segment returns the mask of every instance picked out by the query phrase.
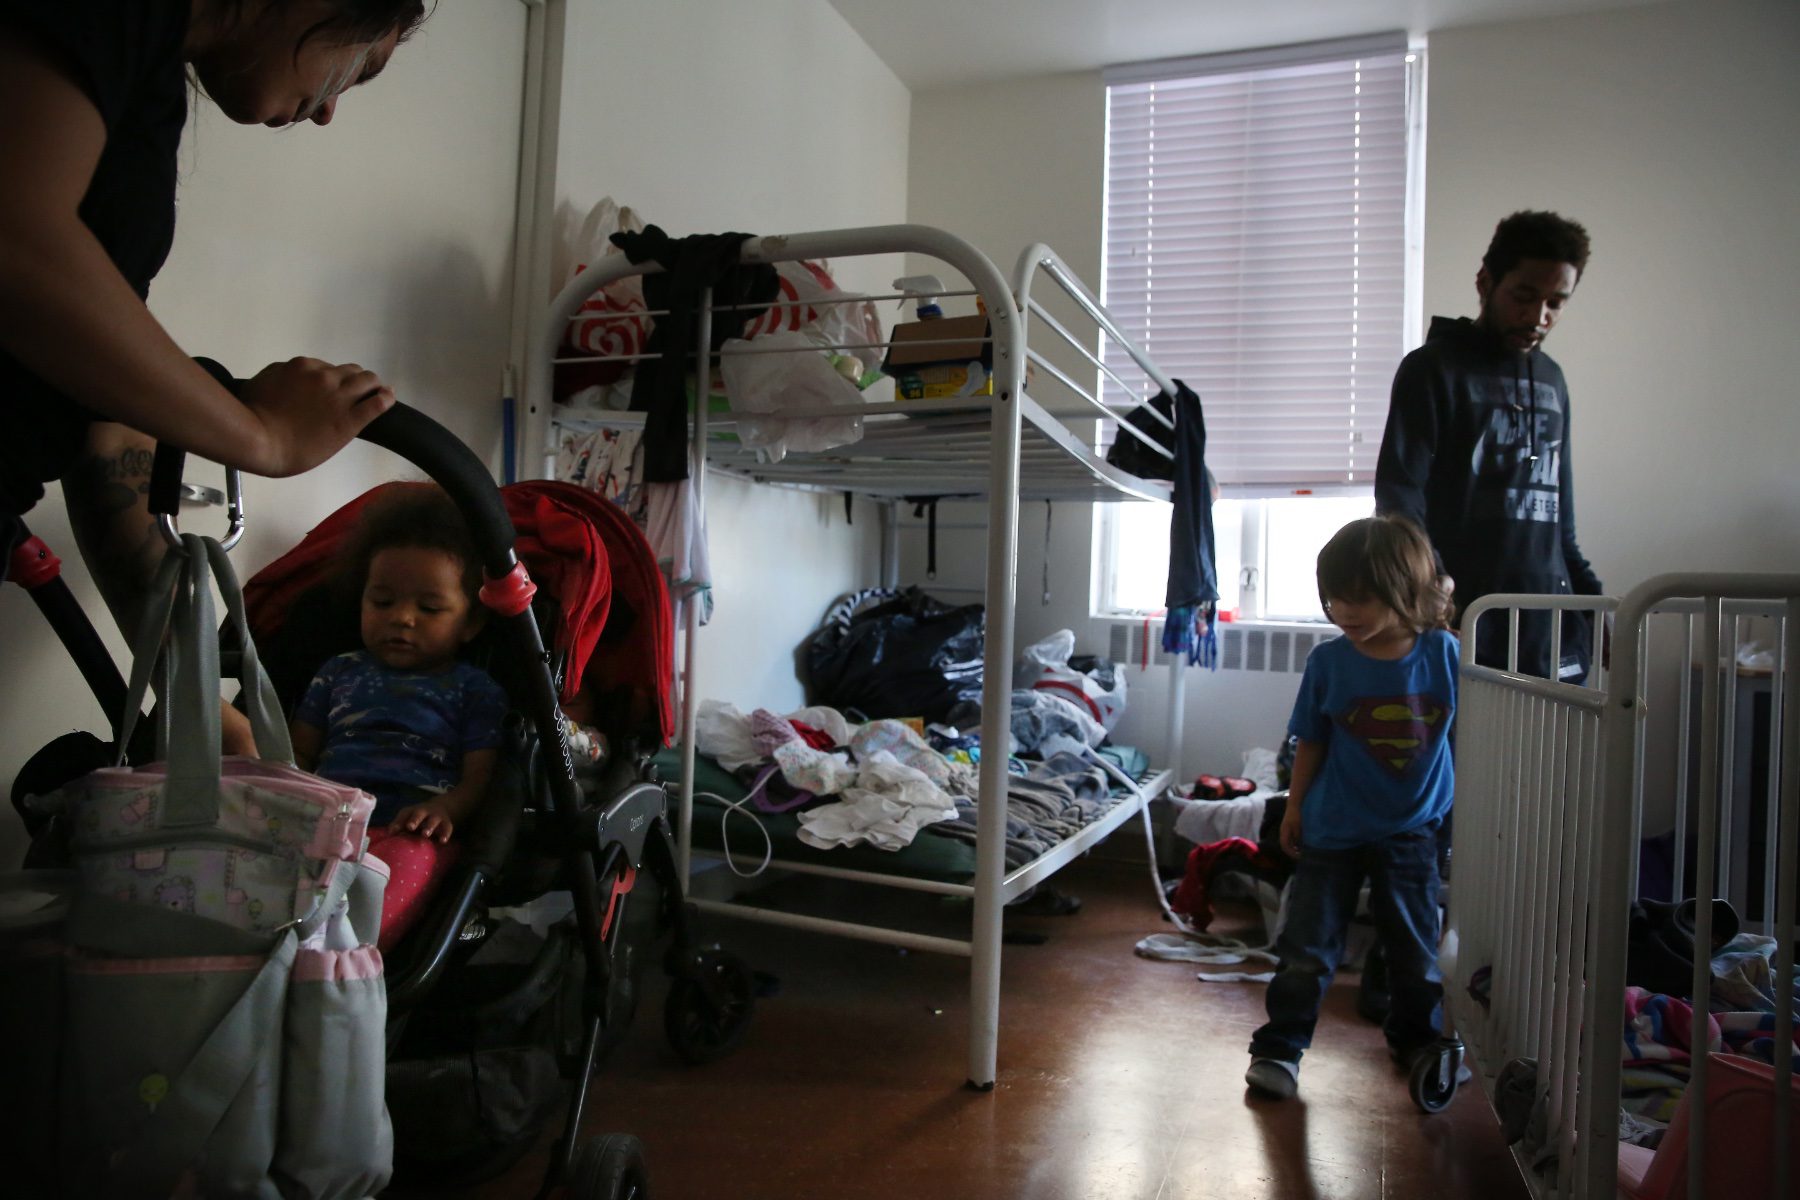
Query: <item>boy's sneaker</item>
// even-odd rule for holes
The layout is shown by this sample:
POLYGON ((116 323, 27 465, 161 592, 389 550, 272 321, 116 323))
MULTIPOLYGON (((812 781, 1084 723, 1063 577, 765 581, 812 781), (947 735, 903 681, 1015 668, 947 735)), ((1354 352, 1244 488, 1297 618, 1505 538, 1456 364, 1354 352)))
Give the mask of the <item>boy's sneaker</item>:
POLYGON ((1245 1082, 1251 1088, 1263 1094, 1279 1099, 1291 1098, 1296 1092, 1298 1064, 1277 1059, 1260 1057, 1253 1060, 1245 1075, 1245 1082))

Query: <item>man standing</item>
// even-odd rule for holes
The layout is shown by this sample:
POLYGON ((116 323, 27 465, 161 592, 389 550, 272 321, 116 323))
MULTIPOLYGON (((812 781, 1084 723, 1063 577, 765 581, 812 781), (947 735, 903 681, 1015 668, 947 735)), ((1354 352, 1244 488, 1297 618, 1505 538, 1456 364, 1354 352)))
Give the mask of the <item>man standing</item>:
MULTIPOLYGON (((1433 317, 1426 344, 1408 355, 1397 370, 1376 476, 1376 511, 1406 515, 1425 529, 1455 589, 1458 625, 1469 602, 1489 593, 1600 595, 1602 585, 1577 545, 1571 475, 1568 394, 1562 371, 1540 348, 1566 307, 1589 258, 1589 238, 1583 226, 1549 212, 1520 211, 1499 222, 1475 280, 1481 308, 1475 320, 1433 317)), ((1559 662, 1551 663, 1551 627, 1548 615, 1526 613, 1521 622, 1518 668, 1529 675, 1574 681, 1586 677, 1590 642, 1588 621, 1575 612, 1564 616, 1559 662)), ((1498 615, 1482 622, 1476 645, 1477 660, 1487 665, 1505 666, 1508 623, 1498 615)))

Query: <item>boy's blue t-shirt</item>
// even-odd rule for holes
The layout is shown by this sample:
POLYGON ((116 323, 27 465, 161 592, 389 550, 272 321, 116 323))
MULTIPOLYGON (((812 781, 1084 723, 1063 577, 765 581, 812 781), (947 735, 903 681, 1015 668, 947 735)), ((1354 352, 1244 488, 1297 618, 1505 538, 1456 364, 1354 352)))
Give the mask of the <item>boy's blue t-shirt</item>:
POLYGON ((361 649, 334 657, 322 667, 293 713, 295 720, 323 729, 327 737, 315 772, 320 776, 369 791, 378 801, 371 825, 382 825, 407 804, 416 802, 418 790, 445 791, 459 782, 463 754, 497 746, 507 703, 503 690, 486 672, 460 660, 437 672, 392 670, 361 649))
POLYGON ((1309 655, 1288 732, 1326 747, 1323 764, 1303 802, 1302 842, 1311 848, 1339 849, 1371 843, 1443 818, 1451 808, 1454 780, 1450 733, 1456 705, 1459 644, 1454 634, 1435 629, 1421 634, 1409 654, 1393 662, 1369 658, 1342 636, 1317 646, 1309 655))

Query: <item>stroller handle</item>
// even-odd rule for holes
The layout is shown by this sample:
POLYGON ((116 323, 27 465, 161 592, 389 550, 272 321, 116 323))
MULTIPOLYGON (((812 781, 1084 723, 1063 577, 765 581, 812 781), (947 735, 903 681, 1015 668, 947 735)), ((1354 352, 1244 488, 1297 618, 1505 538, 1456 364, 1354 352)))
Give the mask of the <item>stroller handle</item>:
MULTIPOLYGON (((448 493, 466 519, 488 577, 504 577, 515 565, 513 546, 516 533, 485 464, 459 439, 431 417, 403 403, 397 403, 363 429, 358 438, 387 449, 421 469, 448 493)), ((166 538, 179 545, 173 519, 179 513, 186 451, 163 441, 157 445, 148 500, 150 511, 158 516, 166 538)), ((230 548, 242 531, 243 507, 236 484, 236 471, 227 472, 232 495, 230 548)), ((195 360, 235 393, 237 382, 214 361, 195 360)))
POLYGON ((388 450, 414 464, 447 492, 467 521, 488 578, 499 579, 512 570, 516 561, 513 549, 516 533, 493 479, 484 463, 457 437, 431 417, 404 403, 397 403, 363 429, 359 438, 388 450))

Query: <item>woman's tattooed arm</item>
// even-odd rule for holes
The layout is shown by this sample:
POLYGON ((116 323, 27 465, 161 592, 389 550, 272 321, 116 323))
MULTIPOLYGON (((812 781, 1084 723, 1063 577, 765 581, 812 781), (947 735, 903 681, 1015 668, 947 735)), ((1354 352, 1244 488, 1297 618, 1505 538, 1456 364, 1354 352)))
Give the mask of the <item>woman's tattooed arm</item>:
POLYGON ((91 425, 82 456, 63 480, 64 499, 76 542, 113 617, 128 639, 136 630, 147 589, 166 550, 148 508, 148 494, 155 444, 150 437, 118 424, 100 422, 91 425))
MULTIPOLYGON (((78 547, 108 607, 129 644, 137 631, 148 590, 167 548, 147 507, 155 443, 150 437, 114 422, 91 424, 82 456, 63 480, 65 503, 78 547)), ((231 705, 221 704, 223 753, 255 756, 255 740, 246 717, 231 705)))

